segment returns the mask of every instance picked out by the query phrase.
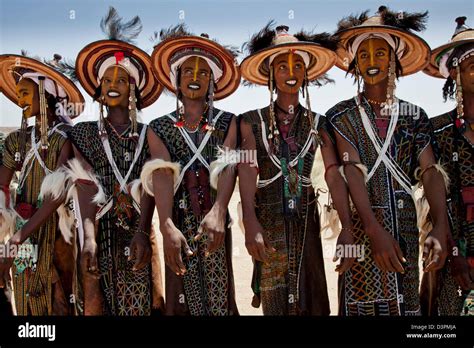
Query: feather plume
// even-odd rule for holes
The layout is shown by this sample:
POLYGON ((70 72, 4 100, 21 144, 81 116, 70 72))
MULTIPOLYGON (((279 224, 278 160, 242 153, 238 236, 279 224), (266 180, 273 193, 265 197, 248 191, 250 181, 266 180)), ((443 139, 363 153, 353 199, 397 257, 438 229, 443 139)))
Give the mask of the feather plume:
POLYGON ((250 40, 243 44, 242 51, 246 51, 250 55, 255 53, 270 46, 271 45, 276 34, 274 26, 275 26, 275 20, 270 20, 265 27, 251 37, 250 40))
POLYGON ((142 24, 140 19, 137 15, 127 22, 123 22, 123 18, 119 16, 118 12, 115 8, 111 6, 106 16, 101 19, 100 26, 105 35, 111 40, 118 40, 123 41, 129 43, 133 43, 138 36, 142 30, 142 24))

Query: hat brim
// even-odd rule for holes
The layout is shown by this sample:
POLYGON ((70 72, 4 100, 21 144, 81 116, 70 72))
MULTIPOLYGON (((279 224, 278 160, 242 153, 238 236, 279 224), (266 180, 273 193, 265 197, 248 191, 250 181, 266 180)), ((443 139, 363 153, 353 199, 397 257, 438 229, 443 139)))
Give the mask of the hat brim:
MULTIPOLYGON (((68 98, 68 103, 74 103, 74 105, 84 105, 84 99, 81 93, 75 84, 67 77, 55 69, 33 58, 12 54, 4 54, 0 56, 0 91, 9 99, 18 106, 18 99, 16 91, 16 80, 14 76, 14 69, 19 68, 25 68, 44 75, 54 81, 63 88, 68 98)), ((84 107, 72 107, 69 116, 71 118, 77 117, 82 111, 84 107)))
POLYGON ((269 70, 267 62, 268 58, 276 53, 282 52, 281 54, 287 53, 290 50, 299 50, 308 53, 310 57, 310 62, 307 68, 307 75, 309 80, 312 81, 327 72, 336 62, 336 56, 334 52, 315 43, 302 41, 298 42, 290 42, 269 47, 255 53, 245 58, 241 64, 241 70, 244 79, 252 83, 260 85, 268 85, 269 70))
POLYGON ((430 59, 429 63, 423 72, 431 76, 444 79, 445 77, 441 75, 439 71, 438 56, 442 53, 450 50, 458 46, 471 43, 474 43, 474 33, 473 29, 470 34, 473 35, 473 37, 469 38, 456 40, 456 38, 452 41, 446 44, 440 46, 432 50, 430 59))
POLYGON ((203 37, 195 36, 185 36, 183 37, 166 39, 155 47, 151 56, 153 69, 158 80, 170 91, 176 93, 170 78, 170 74, 171 66, 170 61, 176 52, 189 48, 198 48, 207 51, 219 60, 223 73, 220 79, 217 81, 214 93, 214 100, 220 100, 232 94, 239 87, 241 78, 240 70, 232 54, 227 51, 224 47, 212 40, 203 37))
POLYGON ((142 67, 144 74, 145 84, 140 91, 142 108, 149 106, 155 102, 163 91, 163 87, 159 84, 154 75, 152 70, 150 57, 147 53, 135 46, 119 40, 100 40, 89 44, 80 51, 76 60, 76 73, 81 84, 86 91, 90 96, 94 96, 96 90, 99 85, 97 78, 97 74, 96 67, 97 63, 107 57, 113 56, 117 52, 124 52, 125 56, 134 58, 142 67))
POLYGON ((430 56, 430 47, 422 38, 410 32, 390 26, 382 25, 363 25, 342 30, 336 33, 340 40, 340 46, 337 50, 337 61, 336 65, 342 70, 347 71, 351 62, 351 59, 346 48, 349 41, 355 37, 365 33, 385 33, 395 36, 404 41, 406 45, 404 54, 399 60, 403 71, 402 76, 410 75, 422 70, 428 65, 430 56))

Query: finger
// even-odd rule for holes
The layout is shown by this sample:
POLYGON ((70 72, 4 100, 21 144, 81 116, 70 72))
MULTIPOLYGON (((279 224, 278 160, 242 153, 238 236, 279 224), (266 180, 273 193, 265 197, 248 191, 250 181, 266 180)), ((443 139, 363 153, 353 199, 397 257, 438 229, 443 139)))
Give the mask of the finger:
POLYGON ((182 253, 177 253, 176 257, 175 255, 176 263, 177 264, 179 271, 180 269, 180 274, 183 275, 186 273, 186 268, 183 261, 181 254, 182 253))
POLYGON ((438 265, 440 260, 440 256, 436 253, 434 252, 431 258, 431 259, 428 260, 428 264, 425 268, 424 271, 426 272, 430 272, 435 270, 438 269, 438 265))
POLYGON ((206 243, 206 247, 205 256, 207 257, 211 251, 214 247, 215 240, 215 236, 214 231, 210 230, 207 231, 208 238, 206 243))
POLYGON ((381 270, 382 268, 380 261, 380 259, 378 255, 376 254, 373 255, 373 260, 377 268, 381 270))
POLYGON ((136 253, 137 245, 133 239, 132 242, 130 246, 130 254, 128 258, 128 261, 130 261, 136 258, 136 253))
MULTIPOLYGON (((389 259, 390 265, 394 272, 404 273, 404 269, 397 254, 398 253, 395 253, 391 255, 389 259)), ((403 256, 402 257, 403 259, 403 256)))
POLYGON ((174 273, 179 276, 180 275, 180 271, 175 261, 174 254, 173 256, 170 252, 169 254, 165 255, 165 261, 168 266, 173 272, 174 273))
POLYGON ((270 252, 276 252, 276 250, 271 244, 264 233, 262 234, 263 236, 264 243, 265 249, 266 249, 270 252))
POLYGON ((135 271, 143 267, 145 263, 144 262, 145 251, 143 247, 144 246, 137 246, 135 255, 136 253, 135 263, 132 269, 134 271, 135 271))
POLYGON ((396 255, 399 260, 399 262, 404 263, 408 262, 407 261, 404 257, 403 252, 402 252, 400 247, 398 243, 396 241, 395 243, 395 249, 396 255))
POLYGON ((267 249, 264 244, 265 243, 259 243, 257 246, 257 248, 258 254, 262 261, 266 263, 268 260, 266 249, 267 249))
POLYGON ((431 241, 428 236, 428 238, 425 242, 423 246, 423 248, 422 261, 425 262, 428 260, 430 252, 432 245, 431 241))
MULTIPOLYGON (((337 255, 337 251, 335 251, 332 261, 335 262, 337 262, 339 260, 339 256, 337 255)), ((336 250, 338 250, 338 248, 336 245, 336 250)), ((343 261, 342 260, 341 258, 341 265, 343 261)))
POLYGON ((382 255, 379 256, 379 261, 381 268, 382 271, 386 272, 390 271, 390 267, 387 265, 387 261, 386 256, 382 255))
POLYGON ((195 241, 197 241, 201 239, 205 229, 202 223, 200 226, 199 224, 199 227, 197 231, 197 235, 194 238, 195 241))
MULTIPOLYGON (((184 236, 182 238, 182 247, 186 256, 188 256, 188 257, 193 255, 193 253, 186 240, 184 236)), ((180 258, 181 257, 181 253, 179 253, 180 258)))
POLYGON ((345 272, 351 268, 355 260, 355 258, 343 258, 339 266, 339 273, 341 274, 345 272))

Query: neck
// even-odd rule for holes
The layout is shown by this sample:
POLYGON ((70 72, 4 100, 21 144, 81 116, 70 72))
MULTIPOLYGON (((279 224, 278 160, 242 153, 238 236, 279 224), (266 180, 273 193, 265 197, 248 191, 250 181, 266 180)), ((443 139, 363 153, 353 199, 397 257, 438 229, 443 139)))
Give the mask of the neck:
POLYGON ((285 112, 290 113, 291 108, 296 109, 296 108, 299 104, 299 97, 298 93, 292 94, 287 93, 278 91, 277 93, 277 97, 276 102, 280 108, 284 110, 285 112))
POLYGON ((463 107, 464 117, 468 122, 473 123, 474 123, 474 93, 467 93, 463 92, 463 107))
POLYGON ((109 107, 107 118, 111 124, 115 126, 118 125, 122 125, 130 123, 129 118, 128 108, 118 107, 111 107, 110 109, 109 107))
POLYGON ((192 99, 185 97, 183 97, 184 115, 185 119, 189 120, 190 121, 196 121, 201 118, 204 112, 206 107, 206 103, 204 98, 198 99, 192 99))
POLYGON ((370 84, 364 83, 364 92, 365 97, 374 101, 380 102, 384 102, 387 98, 386 98, 388 83, 388 78, 387 78, 382 81, 376 84, 370 84))

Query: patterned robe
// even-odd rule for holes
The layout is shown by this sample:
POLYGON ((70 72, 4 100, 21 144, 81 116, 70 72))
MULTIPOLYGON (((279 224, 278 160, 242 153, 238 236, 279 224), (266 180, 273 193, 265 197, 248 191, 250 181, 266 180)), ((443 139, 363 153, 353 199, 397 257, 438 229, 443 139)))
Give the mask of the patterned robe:
MULTIPOLYGON (((252 287, 255 294, 254 299, 258 304, 261 300, 264 315, 329 315, 330 311, 320 235, 319 216, 314 191, 311 185, 302 187, 297 216, 284 213, 286 209, 284 205, 288 203, 284 198, 285 192, 283 175, 270 184, 256 190, 256 214, 272 247, 277 251, 273 253, 266 253, 270 260, 265 264, 256 260, 252 287)), ((262 134, 262 124, 258 109, 241 114, 241 121, 250 124, 256 141, 259 180, 271 179, 280 171, 269 158, 262 134)), ((287 139, 292 137, 294 145, 290 147, 282 140, 276 154, 278 158, 285 157, 287 161, 291 161, 297 157, 308 138, 311 129, 305 108, 299 107, 299 111, 290 127, 287 139)), ((313 164, 316 148, 313 144, 302 160, 302 176, 309 178, 313 164)), ((269 107, 260 110, 268 135, 269 107)), ((325 129, 325 117, 320 117, 317 129, 325 129)))
MULTIPOLYGON (((184 235, 189 246, 195 254, 189 257, 182 254, 182 258, 187 271, 184 276, 178 276, 166 266, 165 272, 166 302, 166 311, 168 315, 238 315, 235 297, 232 264, 232 240, 231 229, 227 227, 230 220, 229 213, 227 219, 224 244, 217 250, 206 257, 204 255, 206 246, 207 236, 205 235, 198 241, 193 240, 205 214, 195 215, 191 207, 191 198, 184 179, 174 195, 172 219, 175 225, 184 235)), ((149 126, 164 143, 171 157, 171 161, 181 163, 181 171, 195 154, 184 139, 179 129, 175 125, 175 121, 166 115, 153 120, 149 126)), ((208 164, 216 159, 217 151, 217 146, 223 146, 233 115, 214 108, 214 120, 217 115, 221 114, 215 125, 215 129, 209 139, 202 152, 203 157, 208 164)), ((205 133, 200 129, 197 133, 189 133, 198 148, 205 133)), ((189 169, 197 171, 206 167, 197 159, 189 169)), ((212 204, 215 199, 215 190, 210 191, 212 204)), ((176 112, 172 112, 171 116, 176 119, 176 112)))
MULTIPOLYGON (((460 254, 464 254, 467 257, 474 257, 474 221, 467 221, 466 208, 463 203, 461 192, 462 188, 474 187, 474 145, 454 126, 454 121, 457 117, 456 108, 454 110, 431 119, 437 144, 440 161, 450 178, 450 183, 448 201, 449 215, 452 222, 451 227, 452 235, 456 245, 461 246, 460 254)), ((426 313, 436 313, 440 315, 460 315, 463 310, 463 303, 468 295, 466 291, 459 293, 457 283, 451 274, 450 263, 446 261, 445 268, 433 274, 424 275, 422 286, 422 299, 426 308, 426 313), (430 290, 428 277, 434 277, 431 281, 432 286, 430 290)))
MULTIPOLYGON (((14 295, 16 310, 18 315, 49 315, 56 314, 53 307, 54 301, 66 301, 65 297, 61 299, 57 298, 53 292, 53 284, 59 281, 57 268, 53 264, 55 241, 61 237, 58 225, 58 216, 55 212, 47 219, 45 223, 22 244, 24 248, 33 251, 33 255, 25 253, 23 258, 17 257, 12 267, 14 295), (37 246, 37 258, 35 250, 33 246, 37 246)), ((35 209, 39 208, 38 197, 43 179, 46 175, 38 160, 34 156, 29 163, 33 163, 31 170, 27 176, 24 184, 19 186, 16 195, 16 206, 17 212, 25 203, 32 205, 35 209)), ((45 166, 53 172, 56 168, 61 149, 67 140, 67 132, 70 127, 63 124, 57 128, 58 132, 53 132, 49 137, 49 145, 47 156, 44 160, 45 166)), ((8 134, 5 142, 3 156, 3 166, 14 171, 18 170, 14 155, 20 150, 20 130, 8 134)), ((27 131, 27 139, 26 152, 30 151, 31 145, 30 135, 33 127, 29 127, 27 131)), ((37 132, 36 141, 40 138, 37 132)), ((17 225, 17 230, 22 226, 17 225)))
MULTIPOLYGON (((83 157, 92 167, 95 173, 99 178, 107 197, 113 196, 113 207, 98 221, 98 232, 97 236, 99 269, 101 274, 100 283, 104 299, 104 313, 108 315, 121 316, 150 315, 152 308, 152 277, 150 264, 138 271, 133 271, 132 268, 135 261, 128 261, 130 243, 138 227, 140 215, 130 204, 132 200, 130 195, 118 196, 119 185, 109 162, 99 135, 97 122, 83 122, 74 126, 70 133, 71 140, 83 157), (120 218, 125 220, 122 224, 118 224, 120 218)), ((109 123, 105 121, 105 126, 108 136, 113 157, 122 176, 125 177, 131 165, 138 142, 129 138, 130 126, 119 136, 111 127, 109 123)), ((149 157, 148 146, 146 140, 127 183, 139 178, 142 167, 149 157)), ((139 135, 144 125, 139 122, 138 131, 139 135)))
MULTIPOLYGON (((364 257, 361 261, 356 260, 352 268, 343 274, 340 280, 339 299, 340 315, 416 315, 420 314, 419 290, 419 269, 418 265, 419 247, 419 235, 414 200, 393 177, 382 161, 367 185, 368 196, 377 220, 395 239, 399 244, 407 263, 404 264, 405 274, 381 271, 376 266, 372 257, 370 241, 364 230, 360 218, 354 208, 353 219, 355 242, 363 247, 364 257)), ((415 184, 414 172, 419 165, 419 158, 422 152, 432 142, 432 130, 427 116, 424 110, 413 104, 400 100, 400 112, 393 138, 387 151, 413 184, 415 184)), ((359 110, 354 98, 339 103, 327 112, 327 116, 333 128, 358 151, 361 161, 370 172, 378 155, 364 128, 359 110)), ((361 103, 375 129, 375 115, 366 99, 361 103)))

